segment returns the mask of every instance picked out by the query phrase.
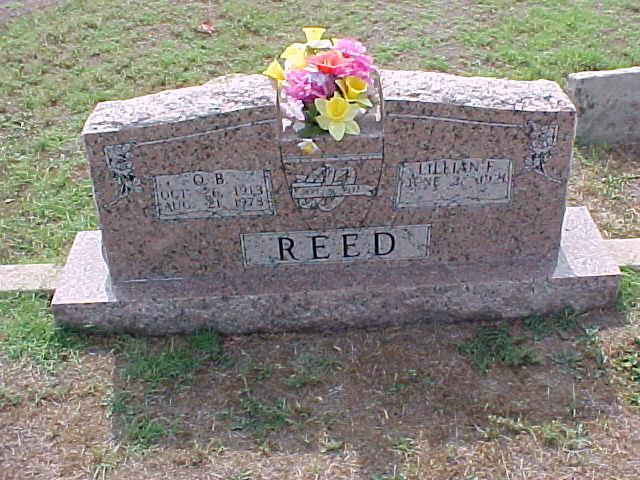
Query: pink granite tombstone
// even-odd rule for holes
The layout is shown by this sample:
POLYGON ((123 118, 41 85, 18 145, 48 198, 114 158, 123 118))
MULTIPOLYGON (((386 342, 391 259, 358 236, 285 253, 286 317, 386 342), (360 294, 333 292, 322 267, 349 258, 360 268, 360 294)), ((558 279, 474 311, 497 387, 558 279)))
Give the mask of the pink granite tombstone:
POLYGON ((264 76, 227 75, 201 86, 97 105, 83 132, 100 221, 100 231, 78 233, 53 301, 54 315, 65 324, 95 324, 103 328, 175 333, 211 326, 227 333, 380 325, 421 320, 444 321, 477 318, 508 318, 572 307, 580 311, 608 304, 616 295, 619 273, 586 209, 565 209, 575 127, 575 108, 555 83, 547 81, 523 82, 419 72, 383 71, 384 113, 380 121, 363 124, 363 134, 335 142, 329 137, 319 139, 321 153, 303 156, 293 135, 278 135, 274 89, 264 76))

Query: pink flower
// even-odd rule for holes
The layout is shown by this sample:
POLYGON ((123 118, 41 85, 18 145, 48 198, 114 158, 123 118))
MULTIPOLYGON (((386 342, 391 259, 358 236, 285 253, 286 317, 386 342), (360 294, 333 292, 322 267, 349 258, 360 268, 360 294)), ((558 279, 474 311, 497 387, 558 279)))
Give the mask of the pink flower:
POLYGON ((373 61, 372 57, 365 55, 361 55, 356 57, 352 57, 352 61, 347 66, 345 69, 345 76, 357 76, 370 83, 370 76, 373 66, 373 61))
POLYGON ((344 57, 341 53, 335 50, 331 50, 326 52, 321 53, 308 57, 307 60, 309 65, 315 65, 319 72, 326 74, 340 76, 344 75, 344 72, 350 61, 344 57))
POLYGON ((332 96, 336 89, 335 81, 331 76, 320 73, 305 71, 307 70, 293 70, 286 73, 286 85, 284 89, 287 96, 310 105, 316 98, 328 98, 332 96))
POLYGON ((362 43, 354 39, 338 39, 333 47, 340 52, 344 58, 350 59, 351 61, 344 69, 344 76, 357 76, 370 83, 370 74, 373 67, 373 58, 365 54, 366 48, 362 43))
POLYGON ((290 118, 294 118, 295 120, 304 121, 305 119, 303 110, 304 104, 301 100, 298 100, 293 98, 289 98, 287 103, 281 105, 283 111, 285 116, 290 118))
POLYGON ((345 58, 353 56, 363 55, 366 51, 366 47, 360 42, 354 39, 350 38, 346 38, 344 39, 338 39, 335 44, 334 48, 342 53, 345 58))

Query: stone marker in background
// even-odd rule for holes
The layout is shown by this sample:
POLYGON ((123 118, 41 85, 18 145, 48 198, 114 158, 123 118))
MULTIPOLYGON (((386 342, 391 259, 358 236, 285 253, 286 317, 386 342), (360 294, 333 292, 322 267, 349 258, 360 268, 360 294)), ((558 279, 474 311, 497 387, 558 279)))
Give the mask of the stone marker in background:
POLYGON ((640 143, 640 67, 633 67, 607 71, 591 71, 569 74, 567 81, 567 92, 578 109, 578 121, 577 136, 580 143, 591 144, 598 143, 623 144, 640 143))
POLYGON ((564 208, 575 127, 575 109, 555 82, 520 82, 419 72, 384 71, 382 77, 386 101, 383 122, 365 126, 362 134, 336 143, 328 137, 317 140, 322 152, 312 156, 302 155, 291 138, 277 135, 274 92, 268 80, 260 76, 225 76, 201 86, 99 105, 87 121, 83 136, 91 169, 101 231, 78 233, 53 301, 54 313, 59 322, 156 333, 186 332, 207 326, 234 333, 383 325, 425 320, 442 321, 488 318, 510 318, 572 307, 580 311, 609 304, 617 294, 619 271, 585 208, 564 208))

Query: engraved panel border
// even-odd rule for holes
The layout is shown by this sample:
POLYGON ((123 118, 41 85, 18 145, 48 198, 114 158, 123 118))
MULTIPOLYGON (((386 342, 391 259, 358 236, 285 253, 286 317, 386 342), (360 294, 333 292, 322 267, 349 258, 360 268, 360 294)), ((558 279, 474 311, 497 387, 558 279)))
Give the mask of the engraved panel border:
POLYGON ((160 220, 169 221, 237 217, 253 217, 267 215, 276 215, 276 210, 273 198, 270 170, 226 170, 204 171, 199 170, 173 174, 164 174, 153 176, 153 184, 155 208, 155 217, 160 220), (168 197, 160 186, 163 181, 171 187, 171 181, 176 182, 177 189, 171 189, 168 197), (161 203, 171 201, 173 204, 168 213, 161 208, 161 203), (247 177, 255 177, 260 182, 254 185, 246 183, 247 177), (225 183, 215 184, 215 178, 231 180, 225 183), (206 181, 214 181, 214 185, 208 185, 206 181), (189 178, 195 185, 190 185, 189 178), (179 192, 174 197, 173 192, 179 192))
POLYGON ((430 258, 432 224, 419 224, 415 225, 376 226, 357 228, 346 228, 323 230, 312 230, 277 232, 240 233, 240 241, 244 267, 258 267, 301 266, 313 264, 333 264, 363 262, 386 262, 400 260, 422 260, 430 258), (308 259, 296 261, 284 260, 271 260, 268 254, 248 255, 248 248, 254 248, 258 239, 263 239, 283 237, 304 236, 308 238, 318 235, 323 235, 328 237, 332 234, 338 236, 358 234, 368 234, 372 236, 376 233, 382 234, 391 232, 396 233, 403 232, 407 243, 400 247, 405 249, 405 253, 390 258, 383 256, 373 256, 369 250, 363 256, 343 258, 338 260, 326 259, 308 259), (259 256, 265 257, 258 261, 254 260, 259 256))
MULTIPOLYGON (((401 162, 397 165, 396 192, 394 204, 395 209, 413 208, 471 206, 476 206, 510 204, 512 197, 514 160, 502 158, 463 158, 461 159, 439 159, 427 160, 420 162, 401 162), (467 174, 467 163, 472 164, 472 162, 484 164, 486 170, 490 162, 500 167, 502 171, 498 174, 504 186, 500 185, 499 196, 487 196, 486 190, 480 190, 476 196, 461 197, 458 195, 460 190, 468 187, 464 185, 464 179, 459 176, 467 174), (456 183, 448 185, 445 189, 450 187, 457 191, 449 194, 451 198, 434 198, 420 199, 418 193, 411 202, 407 197, 411 195, 408 189, 419 190, 419 184, 408 185, 405 177, 410 174, 422 175, 428 183, 428 176, 431 176, 431 181, 435 183, 434 176, 449 177, 457 176, 456 183), (412 171, 417 169, 421 170, 424 165, 429 166, 426 173, 412 171), (456 171, 456 167, 464 166, 465 172, 456 171), (447 171, 450 166, 445 162, 450 162, 453 166, 453 172, 447 171), (438 168, 442 169, 439 173, 438 168)), ((478 178, 486 178, 488 174, 484 173, 485 177, 471 176, 466 177, 478 183, 478 178)))

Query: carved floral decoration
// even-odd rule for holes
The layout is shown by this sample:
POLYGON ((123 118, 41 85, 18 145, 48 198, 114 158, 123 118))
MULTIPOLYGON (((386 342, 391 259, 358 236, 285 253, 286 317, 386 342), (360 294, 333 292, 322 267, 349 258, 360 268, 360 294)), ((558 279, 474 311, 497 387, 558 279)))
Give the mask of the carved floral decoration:
POLYGON ((558 125, 545 125, 535 121, 527 121, 525 127, 529 136, 529 146, 531 153, 530 157, 525 159, 525 167, 528 171, 532 171, 539 174, 552 181, 559 182, 559 181, 549 176, 546 170, 546 166, 551 157, 551 152, 557 141, 558 129, 558 125))
POLYGON ((108 170, 117 185, 117 196, 110 202, 104 205, 107 208, 113 206, 120 200, 133 192, 139 193, 143 192, 140 179, 134 175, 133 161, 133 143, 118 144, 105 146, 104 151, 108 170))

